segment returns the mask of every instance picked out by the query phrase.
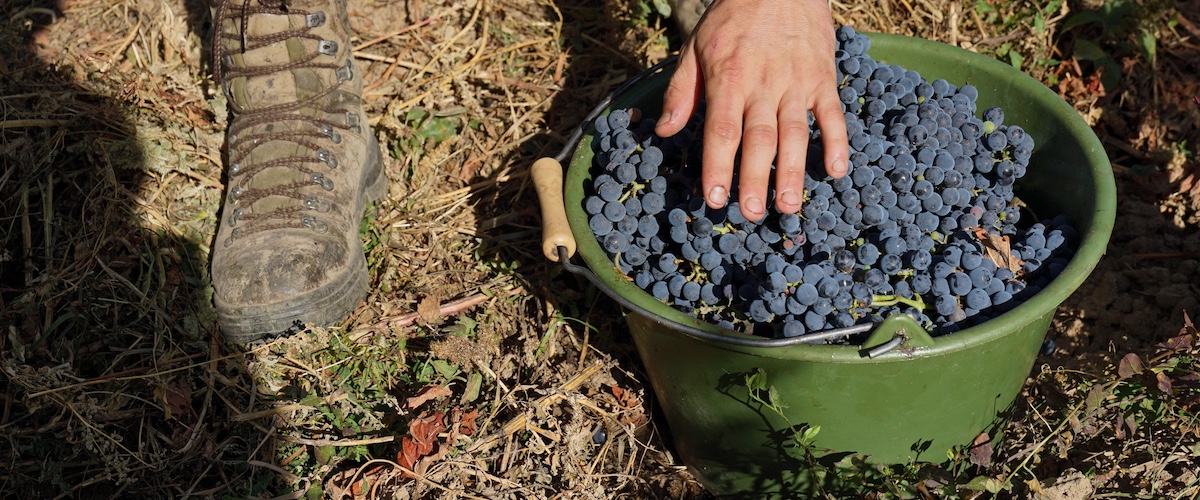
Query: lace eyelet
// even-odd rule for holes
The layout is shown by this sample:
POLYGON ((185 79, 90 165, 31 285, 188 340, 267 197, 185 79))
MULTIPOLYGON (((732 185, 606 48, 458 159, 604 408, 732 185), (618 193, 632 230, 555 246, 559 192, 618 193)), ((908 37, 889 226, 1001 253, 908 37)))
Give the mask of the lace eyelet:
POLYGON ((331 205, 328 201, 322 200, 315 196, 307 197, 304 202, 306 209, 322 213, 328 213, 331 209, 331 205))
POLYGON ((317 152, 317 158, 322 161, 331 169, 336 169, 338 165, 338 161, 336 157, 331 154, 328 150, 322 149, 317 152))
POLYGON ((234 61, 231 54, 225 54, 220 58, 223 64, 228 67, 234 67, 234 61))
POLYGON ((358 114, 351 112, 346 112, 346 123, 348 127, 355 129, 356 132, 361 133, 360 118, 358 114))
POLYGON ((335 187, 332 180, 319 173, 312 174, 312 181, 316 184, 320 186, 327 191, 332 191, 335 187))
POLYGON ((234 210, 231 214, 229 219, 229 223, 231 227, 235 226, 241 220, 244 215, 244 209, 239 207, 234 210))
POLYGON ((301 216, 301 224, 305 227, 310 229, 319 234, 325 234, 328 230, 328 224, 318 219, 314 216, 309 215, 301 216))
POLYGON ((320 27, 324 25, 326 21, 326 17, 325 13, 321 11, 317 11, 306 15, 305 18, 307 28, 315 28, 320 27))
POLYGON ((229 236, 225 241, 224 246, 228 248, 233 245, 235 238, 239 237, 242 231, 241 228, 234 228, 231 232, 229 236))
POLYGON ((331 125, 327 124, 321 124, 320 129, 321 133, 328 137, 333 144, 339 144, 341 141, 341 137, 339 133, 335 131, 331 125))
POLYGON ((229 168, 229 172, 231 176, 235 176, 240 174, 242 170, 240 163, 234 161, 229 168))
POLYGON ((336 70, 335 71, 336 76, 339 84, 340 83, 351 80, 353 77, 352 61, 348 59, 345 66, 336 70))
POLYGON ((317 49, 320 54, 328 56, 336 56, 338 49, 338 45, 336 41, 330 40, 322 40, 318 42, 317 49))
POLYGON ((229 196, 230 200, 236 203, 239 199, 244 193, 244 190, 239 186, 235 186, 230 189, 229 196))

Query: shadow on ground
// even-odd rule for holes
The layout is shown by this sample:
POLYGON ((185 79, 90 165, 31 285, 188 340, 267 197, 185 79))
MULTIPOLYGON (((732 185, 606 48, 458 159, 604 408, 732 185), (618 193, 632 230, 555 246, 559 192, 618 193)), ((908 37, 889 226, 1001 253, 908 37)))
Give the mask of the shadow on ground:
MULTIPOLYGON (((22 498, 249 495, 272 474, 248 465, 267 430, 230 418, 253 394, 238 353, 229 353, 219 341, 206 270, 213 215, 168 200, 212 197, 220 187, 197 158, 209 153, 174 136, 154 136, 170 113, 196 117, 192 124, 212 120, 212 113, 193 87, 171 88, 176 81, 163 74, 195 61, 193 55, 173 49, 173 38, 145 46, 126 36, 134 23, 144 37, 157 36, 148 26, 178 18, 164 5, 145 11, 98 10, 41 0, 3 3, 0 7, 0 226, 0 433, 5 443, 0 454, 0 492, 22 498), (160 86, 147 93, 138 84, 160 86), (123 39, 103 40, 117 32, 123 39)), ((213 131, 189 128, 184 120, 172 132, 190 138, 213 131)), ((174 25, 187 35, 186 20, 174 25)))

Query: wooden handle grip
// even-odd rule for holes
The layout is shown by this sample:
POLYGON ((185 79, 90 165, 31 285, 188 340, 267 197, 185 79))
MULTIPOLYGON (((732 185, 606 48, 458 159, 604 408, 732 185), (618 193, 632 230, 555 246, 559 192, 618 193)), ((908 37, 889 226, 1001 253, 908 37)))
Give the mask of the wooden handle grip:
POLYGON ((576 250, 576 242, 570 229, 565 211, 565 205, 563 195, 563 170, 561 164, 553 158, 541 158, 532 165, 531 172, 541 209, 543 234, 542 241, 544 255, 553 262, 559 262, 557 247, 561 246, 566 248, 568 257, 573 256, 576 250))

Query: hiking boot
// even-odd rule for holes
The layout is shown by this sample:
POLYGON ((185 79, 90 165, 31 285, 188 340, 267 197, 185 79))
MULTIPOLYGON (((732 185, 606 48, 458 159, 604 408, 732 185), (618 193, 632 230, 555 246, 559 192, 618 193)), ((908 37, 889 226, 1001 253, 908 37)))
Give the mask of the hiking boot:
POLYGON ((344 319, 366 295, 369 276, 358 231, 366 204, 385 195, 387 188, 379 147, 368 126, 361 101, 362 79, 351 54, 349 21, 344 0, 222 0, 214 16, 214 76, 226 93, 232 115, 226 138, 227 195, 212 252, 214 303, 225 339, 239 344, 290 332, 306 323, 326 326, 344 319))

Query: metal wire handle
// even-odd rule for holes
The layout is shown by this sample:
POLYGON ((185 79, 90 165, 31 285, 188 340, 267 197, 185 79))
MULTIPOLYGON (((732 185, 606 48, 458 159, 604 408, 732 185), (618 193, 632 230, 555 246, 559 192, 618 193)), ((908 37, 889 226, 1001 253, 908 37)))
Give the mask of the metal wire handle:
MULTIPOLYGON (((732 331, 715 332, 672 320, 652 312, 621 295, 607 285, 587 267, 573 264, 570 260, 571 253, 566 247, 558 246, 559 263, 569 272, 583 277, 625 308, 643 316, 660 325, 677 330, 689 336, 702 340, 748 347, 781 347, 811 343, 841 338, 869 331, 878 325, 873 322, 860 324, 785 338, 759 338, 734 335, 732 331)), ((614 99, 646 78, 677 62, 677 56, 671 56, 630 79, 621 85, 598 104, 587 116, 567 141, 555 160, 566 168, 568 159, 594 120, 608 108, 614 99)), ((907 336, 898 331, 890 341, 866 351, 867 357, 874 358, 898 348, 907 341, 907 336)))

